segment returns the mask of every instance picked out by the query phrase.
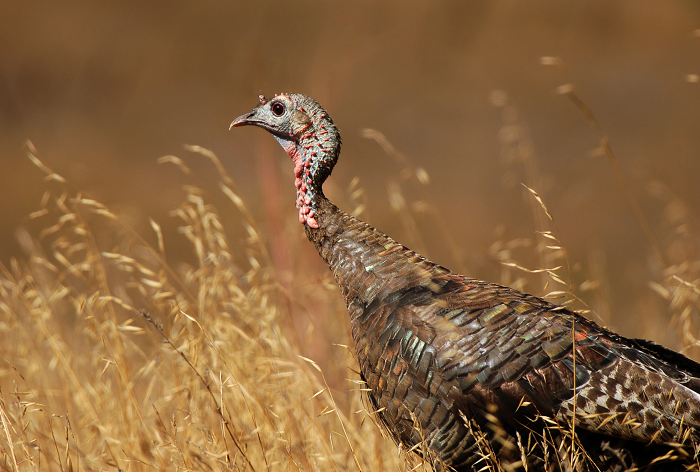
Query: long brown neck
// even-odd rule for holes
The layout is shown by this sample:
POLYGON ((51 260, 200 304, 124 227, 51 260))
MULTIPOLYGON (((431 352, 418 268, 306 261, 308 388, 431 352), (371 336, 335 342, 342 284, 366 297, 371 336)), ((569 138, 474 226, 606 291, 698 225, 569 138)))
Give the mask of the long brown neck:
POLYGON ((380 231, 341 210, 321 194, 316 204, 316 218, 318 229, 305 225, 306 234, 333 273, 352 317, 359 315, 364 309, 376 299, 380 299, 397 290, 413 287, 433 277, 448 274, 448 270, 427 260, 413 251, 396 242, 380 231))

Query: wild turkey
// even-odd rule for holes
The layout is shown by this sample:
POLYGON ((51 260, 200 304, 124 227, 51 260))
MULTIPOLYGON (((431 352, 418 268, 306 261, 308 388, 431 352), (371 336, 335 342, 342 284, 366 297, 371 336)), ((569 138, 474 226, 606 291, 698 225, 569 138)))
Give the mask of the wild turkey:
POLYGON ((700 440, 700 364, 650 341, 624 338, 571 311, 507 287, 462 276, 429 261, 374 228, 340 210, 324 196, 322 186, 338 160, 341 144, 339 132, 330 117, 319 104, 303 94, 280 94, 269 100, 260 95, 258 107, 234 120, 230 128, 252 124, 272 133, 295 163, 296 206, 307 236, 330 268, 347 304, 361 374, 369 389, 368 397, 391 435, 402 444, 428 456, 439 470, 481 470, 484 445, 478 435, 484 434, 496 456, 505 461, 525 461, 529 471, 545 467, 545 448, 527 450, 532 433, 553 442, 550 452, 567 440, 560 434, 574 424, 578 444, 585 457, 576 468, 580 470, 624 470, 634 465, 642 468, 658 455, 672 450, 662 461, 652 465, 660 470, 698 466, 692 445, 700 440))

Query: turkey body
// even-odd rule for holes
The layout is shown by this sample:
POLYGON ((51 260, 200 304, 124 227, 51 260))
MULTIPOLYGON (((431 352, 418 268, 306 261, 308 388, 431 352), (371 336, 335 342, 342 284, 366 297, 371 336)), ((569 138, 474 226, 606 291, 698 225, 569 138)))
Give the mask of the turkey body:
POLYGON ((649 341, 624 338, 569 310, 510 288, 462 276, 431 262, 372 227, 340 210, 323 195, 322 185, 336 163, 340 150, 340 136, 332 121, 317 103, 302 94, 282 94, 270 100, 260 97, 260 104, 251 112, 236 119, 231 126, 258 125, 273 134, 294 161, 299 215, 307 236, 331 270, 345 300, 350 317, 357 358, 370 401, 394 440, 427 456, 439 470, 480 471, 490 453, 503 462, 533 470, 626 470, 636 467, 651 470, 684 470, 698 466, 693 446, 700 438, 700 365, 684 356, 649 341), (575 463, 549 458, 568 441, 580 449, 582 459, 575 463), (653 459, 672 450, 662 461, 653 459), (570 432, 573 425, 577 434, 574 442, 570 432))

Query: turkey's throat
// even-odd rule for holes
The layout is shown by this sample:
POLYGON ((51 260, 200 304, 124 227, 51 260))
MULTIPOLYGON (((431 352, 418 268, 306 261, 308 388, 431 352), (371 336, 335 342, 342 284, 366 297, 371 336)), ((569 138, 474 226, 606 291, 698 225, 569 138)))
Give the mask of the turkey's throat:
POLYGON ((316 217, 317 210, 316 206, 320 196, 322 197, 322 192, 317 188, 313 178, 312 157, 309 152, 305 153, 300 151, 300 145, 288 141, 284 143, 280 141, 283 145, 284 149, 293 161, 295 165, 294 171, 295 175, 295 186, 297 190, 296 205, 299 212, 299 222, 315 229, 319 227, 316 217))

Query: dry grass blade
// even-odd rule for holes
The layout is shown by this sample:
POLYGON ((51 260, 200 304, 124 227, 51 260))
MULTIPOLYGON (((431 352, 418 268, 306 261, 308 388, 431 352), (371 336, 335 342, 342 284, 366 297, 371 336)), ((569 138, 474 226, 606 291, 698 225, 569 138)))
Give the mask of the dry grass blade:
POLYGON ((218 157, 210 150, 200 146, 196 145, 184 145, 184 149, 194 153, 197 153, 203 156, 208 158, 214 165, 222 179, 228 186, 233 185, 233 181, 228 175, 224 167, 218 157))
POLYGON ((526 185, 522 184, 528 191, 532 193, 535 198, 540 205, 550 221, 554 221, 543 201, 536 191, 530 188, 526 185))

